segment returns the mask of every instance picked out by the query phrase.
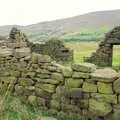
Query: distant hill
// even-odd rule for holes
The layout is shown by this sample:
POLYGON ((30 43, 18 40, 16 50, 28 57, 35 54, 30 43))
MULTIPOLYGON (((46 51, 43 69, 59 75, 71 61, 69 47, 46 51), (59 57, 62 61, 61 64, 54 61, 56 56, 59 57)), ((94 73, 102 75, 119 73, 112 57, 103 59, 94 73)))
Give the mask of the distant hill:
MULTIPOLYGON (((94 39, 99 38, 106 32, 110 30, 112 27, 120 25, 120 10, 116 10, 112 11, 112 10, 110 11, 101 11, 93 12, 86 14, 73 17, 64 19, 43 22, 27 26, 16 26, 19 28, 23 30, 29 37, 31 41, 42 41, 47 40, 51 37, 59 37, 64 40, 71 41, 75 40, 74 39, 79 41, 80 40, 85 40, 90 37, 89 41, 90 40, 94 39), (87 35, 87 38, 86 37, 87 35)), ((0 26, 0 36, 7 36, 10 30, 14 25, 11 25, 7 26, 0 26)))

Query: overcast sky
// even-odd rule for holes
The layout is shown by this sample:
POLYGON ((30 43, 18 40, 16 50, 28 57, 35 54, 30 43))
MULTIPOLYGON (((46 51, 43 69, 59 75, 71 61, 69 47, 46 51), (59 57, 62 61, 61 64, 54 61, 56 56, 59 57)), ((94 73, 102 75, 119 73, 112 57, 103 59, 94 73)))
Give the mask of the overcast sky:
POLYGON ((58 19, 70 17, 86 13, 95 11, 108 10, 120 9, 120 0, 0 0, 0 25, 9 25, 14 24, 23 25, 27 25, 37 23, 42 21, 46 21, 58 19))

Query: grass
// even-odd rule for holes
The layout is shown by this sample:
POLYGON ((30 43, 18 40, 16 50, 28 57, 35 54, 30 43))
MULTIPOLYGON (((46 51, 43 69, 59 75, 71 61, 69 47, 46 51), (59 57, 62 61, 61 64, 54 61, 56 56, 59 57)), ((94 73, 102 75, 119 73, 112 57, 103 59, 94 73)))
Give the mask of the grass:
POLYGON ((22 103, 20 99, 18 97, 14 97, 8 90, 4 95, 0 96, 3 99, 0 99, 0 120, 54 120, 55 117, 55 120, 89 120, 86 117, 82 116, 76 117, 78 116, 72 116, 72 117, 54 114, 46 111, 42 111, 41 112, 40 107, 34 105, 26 104, 22 103))
POLYGON ((104 34, 111 30, 112 28, 113 27, 102 26, 104 27, 100 27, 88 29, 76 32, 70 33, 64 36, 61 36, 60 39, 66 42, 97 42, 101 40, 104 36, 104 34))
POLYGON ((93 42, 68 42, 70 43, 66 43, 65 45, 70 48, 73 49, 74 53, 74 58, 75 62, 82 62, 84 57, 90 57, 92 53, 96 51, 98 44, 99 43, 93 42))

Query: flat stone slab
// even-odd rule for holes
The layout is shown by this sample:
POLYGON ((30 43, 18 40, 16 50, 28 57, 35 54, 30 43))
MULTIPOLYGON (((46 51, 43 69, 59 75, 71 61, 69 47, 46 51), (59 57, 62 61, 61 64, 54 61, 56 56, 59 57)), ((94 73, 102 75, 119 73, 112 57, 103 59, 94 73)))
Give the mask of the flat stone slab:
POLYGON ((14 54, 16 58, 21 58, 25 57, 30 56, 31 52, 30 48, 19 48, 21 49, 16 49, 14 50, 14 54))
POLYGON ((115 92, 120 94, 120 78, 116 80, 113 85, 113 88, 115 92))
POLYGON ((9 56, 13 55, 13 53, 12 49, 6 48, 4 49, 0 48, 0 56, 9 56))
POLYGON ((115 81, 118 77, 118 73, 114 70, 110 68, 106 68, 104 69, 99 69, 92 73, 91 76, 92 78, 98 81, 107 82, 111 82, 115 81))
POLYGON ((86 72, 90 73, 96 70, 96 66, 94 64, 88 63, 76 63, 72 65, 72 69, 75 71, 80 72, 86 72))
POLYGON ((102 101, 109 103, 117 104, 117 95, 113 94, 105 94, 97 93, 93 93, 92 92, 91 97, 99 101, 104 102, 102 101))
POLYGON ((89 111, 95 115, 101 116, 105 116, 106 115, 112 111, 112 106, 109 104, 105 102, 101 102, 94 99, 90 99, 89 102, 89 111))

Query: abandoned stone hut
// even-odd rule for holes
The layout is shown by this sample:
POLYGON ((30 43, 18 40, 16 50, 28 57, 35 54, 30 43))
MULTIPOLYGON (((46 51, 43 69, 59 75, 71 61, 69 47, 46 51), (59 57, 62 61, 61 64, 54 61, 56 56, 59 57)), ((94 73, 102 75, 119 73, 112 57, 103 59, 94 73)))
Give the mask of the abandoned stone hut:
POLYGON ((91 57, 86 59, 85 61, 88 62, 93 63, 99 66, 112 66, 113 49, 113 46, 116 45, 120 45, 120 26, 119 26, 117 27, 116 27, 112 30, 106 34, 104 40, 100 42, 99 46, 95 53, 93 53, 91 57))
POLYGON ((48 41, 44 43, 40 44, 34 44, 29 42, 29 45, 33 53, 34 52, 41 54, 48 55, 52 58, 57 61, 64 61, 69 62, 73 60, 73 50, 69 49, 70 48, 65 47, 64 43, 58 39, 54 38, 53 38, 48 41))

